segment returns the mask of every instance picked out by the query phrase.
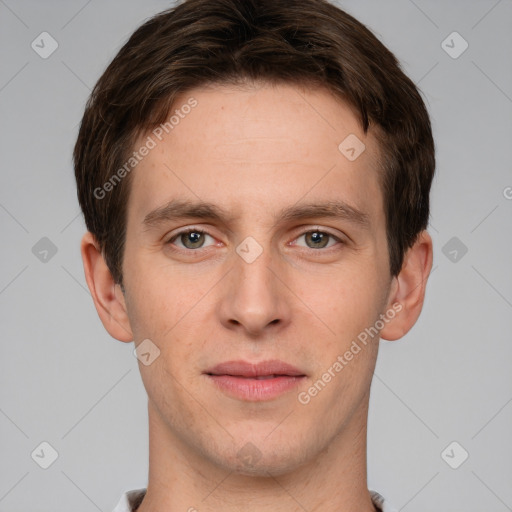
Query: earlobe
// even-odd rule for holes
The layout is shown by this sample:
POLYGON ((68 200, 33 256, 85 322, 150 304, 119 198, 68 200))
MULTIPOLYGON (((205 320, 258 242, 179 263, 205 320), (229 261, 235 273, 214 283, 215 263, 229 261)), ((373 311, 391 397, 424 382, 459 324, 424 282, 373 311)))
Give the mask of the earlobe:
POLYGON ((81 243, 81 251, 84 268, 85 277, 97 311, 103 325, 112 337, 124 342, 129 342, 133 341, 133 336, 127 315, 125 302, 119 286, 114 281, 111 273, 102 255, 95 237, 88 231, 83 237, 81 243))
POLYGON ((431 271, 433 258, 432 240, 427 231, 421 231, 415 243, 406 253, 401 271, 394 279, 388 301, 387 309, 391 308, 395 304, 400 304, 401 308, 393 319, 385 325, 380 334, 381 338, 390 341, 396 340, 404 336, 415 324, 422 310, 428 277, 431 271))

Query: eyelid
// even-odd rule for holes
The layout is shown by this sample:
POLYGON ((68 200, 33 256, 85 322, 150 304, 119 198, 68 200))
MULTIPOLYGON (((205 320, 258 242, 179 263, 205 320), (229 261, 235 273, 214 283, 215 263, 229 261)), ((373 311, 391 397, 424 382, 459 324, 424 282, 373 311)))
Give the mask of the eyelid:
POLYGON ((331 229, 320 225, 304 225, 297 228, 299 232, 297 236, 300 236, 307 233, 314 232, 320 232, 328 234, 335 238, 339 238, 344 235, 340 234, 334 233, 331 229))

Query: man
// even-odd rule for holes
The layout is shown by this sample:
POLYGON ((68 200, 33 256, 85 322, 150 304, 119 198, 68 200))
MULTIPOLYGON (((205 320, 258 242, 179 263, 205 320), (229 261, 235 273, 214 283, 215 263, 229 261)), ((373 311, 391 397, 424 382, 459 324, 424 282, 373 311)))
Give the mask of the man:
POLYGON ((409 331, 420 314, 432 259, 432 241, 428 234, 429 194, 435 163, 431 128, 426 108, 414 84, 402 73, 394 56, 359 22, 324 0, 189 0, 148 20, 129 39, 97 83, 87 105, 74 152, 78 195, 88 229, 81 244, 86 279, 103 325, 116 340, 135 343, 143 383, 148 394, 149 440, 149 486, 123 494, 116 511, 353 511, 393 510, 380 495, 366 487, 366 427, 371 383, 380 339, 396 340, 409 331))

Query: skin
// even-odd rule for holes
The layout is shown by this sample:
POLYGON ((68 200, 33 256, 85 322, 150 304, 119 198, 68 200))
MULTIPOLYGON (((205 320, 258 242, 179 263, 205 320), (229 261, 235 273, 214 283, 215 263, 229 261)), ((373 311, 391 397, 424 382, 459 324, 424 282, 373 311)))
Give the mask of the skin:
POLYGON ((395 278, 390 276, 382 193, 378 181, 379 148, 371 130, 366 136, 351 108, 322 89, 306 90, 295 85, 270 85, 262 83, 242 86, 212 86, 186 92, 175 104, 176 109, 193 96, 199 104, 137 166, 132 175, 123 270, 125 293, 115 284, 93 236, 88 232, 81 241, 85 273, 99 316, 110 335, 124 342, 151 340, 161 353, 149 366, 138 363, 148 398, 150 450, 148 490, 138 512, 154 510, 199 511, 374 511, 366 481, 366 440, 369 393, 380 337, 376 336, 307 404, 299 403, 298 393, 311 387, 351 345, 352 341, 397 303, 402 308, 380 331, 381 339, 397 340, 412 328, 420 313, 432 260, 432 240, 424 231, 406 254, 402 271, 395 278), (221 392, 203 372, 217 363, 236 359, 256 362, 271 359, 285 360, 307 374, 297 388, 268 401, 252 402, 236 399, 221 392), (231 212, 228 222, 197 218, 169 220, 148 228, 143 222, 148 213, 175 199, 209 201, 231 212), (367 227, 346 219, 318 217, 284 222, 274 216, 284 207, 340 199, 368 215, 367 227), (355 161, 349 161, 337 147, 351 133, 365 143, 366 149, 355 161), (255 238, 263 252, 249 264, 235 250, 247 236, 255 238), (183 228, 195 228, 208 232, 198 243, 184 236, 168 241, 183 228), (317 248, 307 230, 333 234, 325 247, 317 248), (251 465, 237 454, 250 441, 257 450, 251 465))

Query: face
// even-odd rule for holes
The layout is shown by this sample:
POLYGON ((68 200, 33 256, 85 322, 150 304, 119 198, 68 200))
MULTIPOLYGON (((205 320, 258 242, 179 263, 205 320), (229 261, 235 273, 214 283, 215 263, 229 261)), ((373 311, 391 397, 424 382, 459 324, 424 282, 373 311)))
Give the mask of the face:
POLYGON ((127 312, 136 345, 147 339, 161 351, 150 365, 139 364, 153 419, 183 450, 223 468, 253 474, 280 474, 311 460, 365 419, 369 389, 377 352, 378 336, 364 338, 365 329, 378 327, 389 306, 391 283, 382 194, 378 180, 378 146, 371 133, 365 137, 351 108, 323 90, 306 91, 293 85, 262 85, 246 87, 219 86, 190 90, 175 103, 175 110, 195 99, 195 107, 182 109, 179 121, 171 129, 145 134, 137 148, 150 136, 156 144, 133 170, 123 268, 127 312))

